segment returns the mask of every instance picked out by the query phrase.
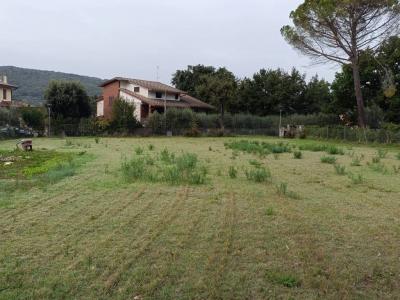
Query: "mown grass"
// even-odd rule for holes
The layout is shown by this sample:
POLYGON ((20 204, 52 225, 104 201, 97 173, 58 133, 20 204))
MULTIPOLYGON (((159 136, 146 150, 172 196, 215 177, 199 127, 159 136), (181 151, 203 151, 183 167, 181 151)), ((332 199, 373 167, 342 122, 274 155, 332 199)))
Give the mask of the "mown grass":
MULTIPOLYGON (((40 188, 15 189, 26 177, 15 177, 6 192, 0 193, 0 221, 0 299, 396 299, 400 297, 398 243, 400 239, 399 222, 400 205, 398 196, 400 192, 400 176, 394 171, 399 165, 396 155, 400 149, 379 147, 389 151, 381 161, 390 172, 384 175, 368 166, 377 155, 377 147, 351 145, 353 154, 340 156, 340 165, 345 167, 346 176, 338 176, 331 165, 321 164, 321 153, 302 149, 303 159, 294 159, 293 151, 299 151, 300 145, 321 144, 317 141, 288 140, 290 152, 278 153, 278 161, 271 155, 260 155, 260 151, 243 151, 230 149, 224 145, 246 140, 251 144, 281 145, 277 139, 247 137, 243 138, 145 138, 101 138, 97 144, 95 138, 71 138, 69 147, 64 139, 34 139, 34 148, 75 155, 73 161, 92 159, 74 170, 74 174, 40 188), (165 169, 197 170, 201 166, 208 168, 204 184, 192 184, 172 170, 172 178, 180 178, 175 185, 163 178, 165 169), (125 179, 121 165, 136 159, 132 173, 125 179), (258 177, 267 180, 249 180, 245 172, 265 172, 270 175, 258 177), (137 168, 156 175, 157 180, 143 178, 137 168), (366 162, 358 166, 351 164, 356 156, 366 162), (82 156, 76 154, 86 151, 82 156)), ((14 141, 0 142, 0 150, 9 151, 16 145, 14 141)), ((330 143, 337 148, 347 149, 350 145, 330 143)))

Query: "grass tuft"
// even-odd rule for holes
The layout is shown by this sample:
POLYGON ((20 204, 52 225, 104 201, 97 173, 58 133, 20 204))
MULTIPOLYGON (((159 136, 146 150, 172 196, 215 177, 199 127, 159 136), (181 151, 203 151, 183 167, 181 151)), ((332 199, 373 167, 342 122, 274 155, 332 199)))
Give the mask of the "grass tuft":
POLYGON ((345 166, 339 164, 335 164, 333 165, 335 170, 336 174, 340 175, 344 175, 346 174, 346 170, 345 166))
POLYGON ((128 161, 125 159, 121 164, 121 170, 123 177, 126 182, 144 181, 155 182, 166 182, 175 185, 191 184, 196 185, 204 184, 206 182, 207 168, 199 163, 197 155, 190 153, 182 153, 179 157, 165 149, 155 158, 150 156, 142 157, 135 157, 128 161))
POLYGON ((332 156, 325 156, 321 157, 321 162, 327 164, 335 164, 337 160, 337 158, 332 156))
POLYGON ((295 151, 293 154, 293 158, 296 159, 302 159, 303 157, 303 155, 301 151, 295 151))
POLYGON ((389 150, 383 149, 378 149, 377 154, 377 156, 381 159, 383 159, 387 157, 388 151, 389 150))
POLYGON ((271 180, 271 174, 269 170, 263 167, 258 167, 250 170, 246 170, 246 172, 245 172, 247 180, 252 181, 258 183, 267 182, 271 180))
POLYGON ((350 172, 348 174, 348 178, 350 179, 352 183, 356 185, 360 184, 364 182, 364 177, 360 174, 354 174, 350 172))
POLYGON ((237 177, 238 172, 236 168, 234 166, 230 166, 228 172, 229 177, 232 179, 236 179, 237 177))
POLYGON ((273 272, 269 271, 266 275, 269 280, 274 283, 277 284, 281 285, 285 287, 290 288, 300 287, 301 285, 301 281, 294 276, 289 274, 285 274, 278 272, 273 272))

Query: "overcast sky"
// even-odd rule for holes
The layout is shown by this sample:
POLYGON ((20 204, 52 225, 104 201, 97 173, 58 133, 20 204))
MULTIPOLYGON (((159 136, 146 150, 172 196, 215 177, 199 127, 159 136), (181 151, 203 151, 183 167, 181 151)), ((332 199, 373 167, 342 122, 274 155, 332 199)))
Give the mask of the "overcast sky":
POLYGON ((332 80, 338 67, 334 65, 313 65, 311 61, 291 48, 280 35, 280 28, 289 22, 289 13, 300 4, 302 0, 122 0, 14 0, 2 2, 0 10, 1 41, 0 46, 0 65, 11 65, 22 67, 58 71, 105 78, 120 76, 152 80, 157 79, 157 65, 160 69, 159 76, 160 81, 169 83, 175 70, 184 68, 188 65, 202 64, 226 67, 240 77, 250 76, 261 68, 282 68, 289 70, 294 66, 311 76, 317 73, 328 80, 332 80))

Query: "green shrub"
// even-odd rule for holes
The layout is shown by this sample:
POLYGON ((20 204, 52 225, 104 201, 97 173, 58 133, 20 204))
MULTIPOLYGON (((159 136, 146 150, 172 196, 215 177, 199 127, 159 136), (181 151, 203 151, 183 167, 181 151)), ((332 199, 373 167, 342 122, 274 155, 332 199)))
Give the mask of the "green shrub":
POLYGON ((295 151, 293 154, 294 159, 302 159, 303 157, 303 155, 301 151, 295 151))
POLYGON ((321 157, 321 162, 327 164, 335 164, 337 160, 336 157, 330 156, 325 156, 321 157))
POLYGON ((396 156, 397 159, 400 160, 400 154, 399 152, 396 156))
POLYGON ((257 167, 259 168, 254 168, 245 172, 246 174, 246 178, 250 181, 256 182, 258 183, 270 181, 271 177, 271 175, 270 171, 263 167, 257 167))
POLYGON ((232 179, 238 178, 237 177, 237 173, 238 173, 237 169, 233 166, 230 166, 228 172, 229 177, 232 179))
POLYGON ((95 137, 95 143, 98 144, 99 144, 100 140, 100 138, 99 137, 95 137))
POLYGON ((153 144, 149 144, 148 146, 148 150, 151 151, 152 151, 156 148, 155 147, 153 144))

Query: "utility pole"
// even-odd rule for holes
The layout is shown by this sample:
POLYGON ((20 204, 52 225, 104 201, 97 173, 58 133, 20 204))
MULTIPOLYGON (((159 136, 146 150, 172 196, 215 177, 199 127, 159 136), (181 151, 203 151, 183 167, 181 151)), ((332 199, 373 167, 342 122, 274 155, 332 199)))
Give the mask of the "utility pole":
POLYGON ((279 124, 278 136, 280 137, 281 130, 282 126, 282 109, 280 109, 280 113, 279 124))

